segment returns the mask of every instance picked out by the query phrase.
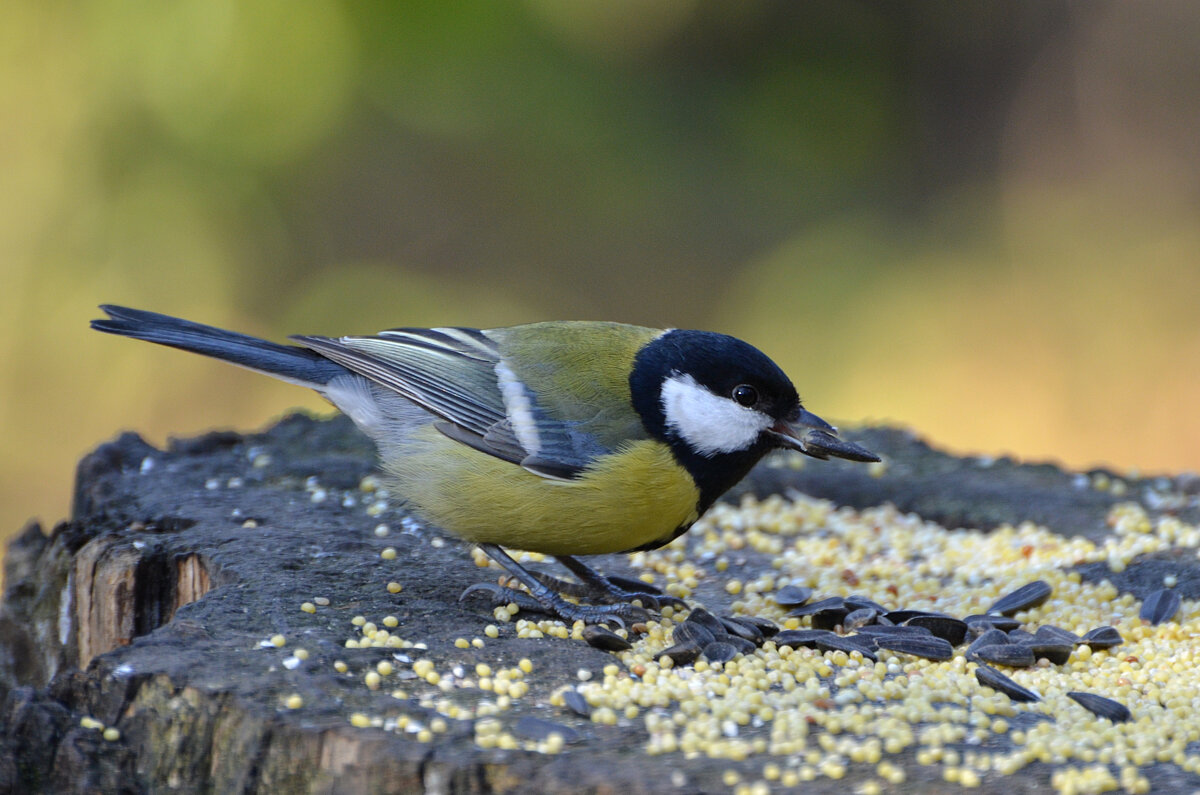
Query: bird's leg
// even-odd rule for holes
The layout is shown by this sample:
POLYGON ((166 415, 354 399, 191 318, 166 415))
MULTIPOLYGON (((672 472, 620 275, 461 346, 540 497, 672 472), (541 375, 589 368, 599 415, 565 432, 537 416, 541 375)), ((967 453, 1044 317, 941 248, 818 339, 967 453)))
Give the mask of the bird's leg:
POLYGON ((580 595, 604 602, 630 602, 638 599, 648 608, 657 610, 666 605, 682 609, 687 607, 687 603, 676 597, 665 594, 662 590, 641 581, 610 575, 605 576, 577 558, 569 555, 555 556, 558 561, 588 587, 586 593, 580 595))
POLYGON ((579 605, 568 602, 521 565, 500 547, 494 544, 484 543, 478 546, 525 586, 529 591, 528 595, 498 585, 482 584, 473 586, 464 591, 460 599, 478 591, 487 591, 507 601, 509 596, 516 596, 515 602, 527 609, 532 607, 526 600, 531 596, 541 611, 570 623, 580 620, 590 624, 613 621, 623 626, 626 620, 641 621, 649 618, 646 611, 626 602, 606 605, 579 605))

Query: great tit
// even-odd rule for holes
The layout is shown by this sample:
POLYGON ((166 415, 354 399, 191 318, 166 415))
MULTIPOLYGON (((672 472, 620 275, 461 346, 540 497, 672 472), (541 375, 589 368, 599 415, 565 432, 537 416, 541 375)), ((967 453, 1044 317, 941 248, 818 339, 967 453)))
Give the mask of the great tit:
MULTIPOLYGON (((152 312, 104 304, 108 318, 91 322, 94 329, 204 354, 316 390, 374 440, 395 489, 418 518, 480 547, 530 591, 525 601, 568 621, 596 622, 641 617, 633 597, 653 606, 665 598, 635 581, 605 578, 572 556, 655 549, 682 534, 769 451, 782 447, 820 458, 878 461, 874 453, 836 436, 836 429, 802 407, 793 384, 779 367, 755 347, 728 335, 694 330, 662 330, 608 322, 547 322, 485 330, 466 328, 397 328, 371 336, 292 336, 297 345, 280 344, 152 312), (603 604, 575 604, 562 598, 566 583, 522 568, 502 547, 550 554, 581 579, 603 604)), ((513 596, 509 590, 485 585, 503 602, 513 596)))

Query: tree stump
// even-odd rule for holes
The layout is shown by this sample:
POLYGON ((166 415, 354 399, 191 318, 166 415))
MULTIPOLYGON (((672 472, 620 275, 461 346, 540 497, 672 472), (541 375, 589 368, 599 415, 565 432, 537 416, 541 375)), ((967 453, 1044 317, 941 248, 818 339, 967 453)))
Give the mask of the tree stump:
MULTIPOLYGON (((645 753, 646 731, 640 720, 600 726, 549 703, 554 690, 578 682, 581 670, 599 678, 616 657, 579 641, 518 637, 509 623, 492 639, 483 628, 495 622, 489 604, 458 597, 466 586, 494 575, 476 567, 467 545, 411 524, 394 494, 386 503, 362 483, 375 467, 372 446, 342 418, 322 422, 295 414, 260 435, 215 433, 156 449, 130 433, 100 447, 79 465, 73 516, 48 533, 31 523, 7 550, 0 636, 0 791, 125 792, 663 792, 728 791, 729 760, 645 753), (409 664, 420 656, 442 671, 484 662, 494 671, 533 661, 528 692, 497 717, 509 730, 536 734, 541 720, 562 728, 568 744, 560 753, 479 746, 474 719, 441 719, 426 684, 409 664), (425 648, 348 648, 346 641, 360 635, 354 616, 395 616, 394 633, 425 648), (376 690, 365 679, 382 661, 394 666, 376 690), (393 716, 363 727, 355 716, 393 716), (478 637, 484 644, 463 648, 454 641, 478 637), (438 726, 430 738, 414 728, 438 726)), ((880 428, 852 435, 890 460, 886 474, 839 462, 759 468, 738 490, 763 495, 795 490, 859 508, 887 502, 949 527, 1037 521, 1062 534, 1104 539, 1112 532, 1104 521, 1115 502, 1139 498, 1142 483, 1133 481, 1126 497, 1079 485, 1079 477, 1052 466, 957 458, 932 450, 907 432, 880 428)), ((1200 595, 1195 555, 1151 556, 1118 575, 1082 566, 1086 577, 1107 577, 1140 597, 1160 583, 1165 569, 1176 573, 1188 599, 1200 595)), ((910 791, 952 791, 938 769, 913 764, 910 753, 902 756, 910 791)), ((1034 764, 1006 778, 1005 791, 1044 792, 1053 766, 1034 764)), ((1145 768, 1155 786, 1196 788, 1197 776, 1162 763, 1145 768)), ((717 613, 732 600, 718 579, 709 579, 690 597, 717 613)), ((817 779, 813 791, 846 792, 875 774, 853 766, 844 780, 817 779)), ((594 560, 606 572, 635 576, 626 555, 594 560)), ((1180 517, 1195 522, 1195 500, 1183 500, 1180 517)))

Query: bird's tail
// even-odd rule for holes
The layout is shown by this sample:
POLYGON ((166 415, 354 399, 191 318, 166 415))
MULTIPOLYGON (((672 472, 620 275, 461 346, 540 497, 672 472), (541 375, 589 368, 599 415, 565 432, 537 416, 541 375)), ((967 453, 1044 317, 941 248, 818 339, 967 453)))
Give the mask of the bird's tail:
POLYGON ((147 311, 112 305, 100 305, 109 318, 93 320, 90 327, 100 331, 148 341, 216 358, 293 383, 321 391, 332 379, 349 374, 345 368, 305 348, 283 345, 250 336, 147 311))

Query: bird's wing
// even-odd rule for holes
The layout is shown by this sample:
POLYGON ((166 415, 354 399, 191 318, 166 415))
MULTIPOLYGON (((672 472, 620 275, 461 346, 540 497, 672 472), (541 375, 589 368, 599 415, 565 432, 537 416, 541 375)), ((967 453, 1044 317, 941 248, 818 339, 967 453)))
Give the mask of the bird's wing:
POLYGON ((597 456, 609 451, 576 422, 555 417, 543 409, 536 395, 513 372, 501 354, 497 342, 484 331, 464 328, 404 329, 386 331, 372 337, 344 337, 296 336, 291 339, 327 358, 387 388, 442 418, 436 427, 450 438, 549 478, 566 479, 574 477, 597 456))

